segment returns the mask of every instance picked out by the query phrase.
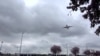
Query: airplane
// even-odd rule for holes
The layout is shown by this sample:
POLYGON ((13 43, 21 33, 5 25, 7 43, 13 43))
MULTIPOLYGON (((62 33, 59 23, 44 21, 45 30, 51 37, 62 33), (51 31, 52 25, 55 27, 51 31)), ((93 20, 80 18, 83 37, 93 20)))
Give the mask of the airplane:
POLYGON ((64 28, 70 29, 69 28, 73 26, 68 26, 67 24, 64 28))

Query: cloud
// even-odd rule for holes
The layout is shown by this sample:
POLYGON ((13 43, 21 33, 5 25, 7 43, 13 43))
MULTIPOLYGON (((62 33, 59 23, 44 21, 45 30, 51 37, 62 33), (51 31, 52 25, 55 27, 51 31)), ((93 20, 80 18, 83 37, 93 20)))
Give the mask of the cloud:
POLYGON ((68 6, 68 1, 64 0, 60 1, 62 0, 42 0, 36 5, 32 8, 30 9, 26 8, 24 3, 23 1, 25 0, 15 0, 17 1, 9 0, 10 1, 2 0, 4 1, 0 1, 0 40, 3 41, 4 41, 4 50, 8 50, 5 52, 18 52, 19 49, 16 48, 20 46, 21 36, 22 32, 24 32, 23 40, 23 44, 22 51, 24 53, 50 53, 50 47, 54 45, 55 44, 60 45, 64 51, 61 53, 66 53, 66 45, 67 43, 70 47, 71 48, 75 46, 80 46, 78 47, 84 48, 85 45, 89 45, 85 43, 90 43, 91 45, 89 46, 94 47, 92 46, 99 48, 97 47, 99 43, 99 42, 98 38, 95 38, 96 36, 90 28, 89 26, 89 22, 85 20, 81 17, 81 13, 77 12, 76 13, 70 12, 73 14, 70 16, 68 16, 69 10, 66 9, 67 4, 68 6), (73 26, 73 27, 68 30, 63 28, 66 24, 73 26), (98 39, 98 44, 97 42, 98 39))
MULTIPOLYGON (((87 31, 83 31, 81 30, 86 28, 82 28, 85 26, 81 26, 76 23, 77 21, 74 23, 73 22, 73 26, 75 23, 75 27, 73 27, 73 29, 68 32, 64 29, 63 28, 66 24, 72 22, 70 18, 72 17, 66 17, 65 14, 62 13, 58 6, 54 4, 52 6, 50 2, 50 4, 46 4, 42 6, 40 5, 42 4, 40 4, 35 7, 34 7, 32 12, 27 10, 24 6, 20 6, 19 8, 19 3, 17 4, 18 3, 14 4, 10 9, 10 5, 5 7, 4 6, 0 7, 3 9, 1 10, 0 11, 2 12, 1 15, 2 13, 1 18, 1 22, 2 20, 1 26, 3 25, 4 28, 2 28, 2 31, 8 35, 10 35, 11 32, 11 34, 14 33, 19 33, 23 32, 34 33, 45 34, 52 33, 56 33, 67 36, 69 35, 71 36, 74 35, 81 35, 85 33, 87 31), (35 17, 31 17, 34 16, 35 13, 36 15, 35 17), (67 21, 66 20, 65 22, 66 18, 68 18, 67 21), (7 28, 7 30, 4 29, 7 28), (70 35, 71 33, 73 35, 70 35), (5 18, 7 19, 2 19, 5 18), (73 32, 70 32, 71 31, 73 32)), ((15 2, 10 1, 13 3, 15 2)), ((79 20, 78 22, 80 22, 79 20)))

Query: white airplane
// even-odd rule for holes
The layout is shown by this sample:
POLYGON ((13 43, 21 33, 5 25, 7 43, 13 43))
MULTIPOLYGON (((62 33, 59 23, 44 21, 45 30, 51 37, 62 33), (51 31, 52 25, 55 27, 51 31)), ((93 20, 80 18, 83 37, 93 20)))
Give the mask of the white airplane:
POLYGON ((67 26, 63 27, 68 29, 73 26, 65 25, 67 26))

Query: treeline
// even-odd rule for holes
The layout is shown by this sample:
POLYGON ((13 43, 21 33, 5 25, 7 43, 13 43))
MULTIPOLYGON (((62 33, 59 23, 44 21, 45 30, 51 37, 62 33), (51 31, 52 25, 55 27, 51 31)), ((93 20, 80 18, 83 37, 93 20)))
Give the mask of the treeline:
MULTIPOLYGON (((96 50, 87 49, 83 51, 83 55, 86 56, 100 56, 100 51, 96 50)), ((71 51, 71 55, 69 56, 80 56, 80 48, 78 47, 74 47, 69 51, 71 51)), ((54 45, 55 46, 51 47, 51 52, 54 54, 59 54, 62 50, 60 46, 54 45)))
MULTIPOLYGON (((21 56, 28 56, 26 55, 33 56, 47 56, 45 55, 49 56, 47 55, 52 56, 60 56, 58 55, 63 56, 67 56, 65 55, 72 56, 100 56, 100 51, 96 50, 87 49, 83 51, 83 54, 80 54, 80 48, 78 47, 74 47, 70 50, 71 54, 70 55, 66 54, 59 54, 63 51, 62 50, 61 46, 55 45, 53 45, 50 49, 50 52, 51 50, 52 54, 15 54, 14 56, 20 55, 21 56)), ((11 54, 4 54, 0 52, 0 56, 4 55, 11 56, 13 55, 11 54)), ((67 52, 66 51, 66 53, 67 53, 67 52)))

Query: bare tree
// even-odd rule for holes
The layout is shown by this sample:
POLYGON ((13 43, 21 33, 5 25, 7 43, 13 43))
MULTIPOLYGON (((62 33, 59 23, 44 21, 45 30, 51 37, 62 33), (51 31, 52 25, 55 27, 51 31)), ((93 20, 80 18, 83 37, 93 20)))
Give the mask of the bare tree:
POLYGON ((51 47, 51 51, 53 54, 57 54, 61 52, 62 51, 60 46, 55 45, 51 47))
POLYGON ((79 53, 79 47, 73 47, 71 50, 72 54, 75 56, 77 56, 79 53))

